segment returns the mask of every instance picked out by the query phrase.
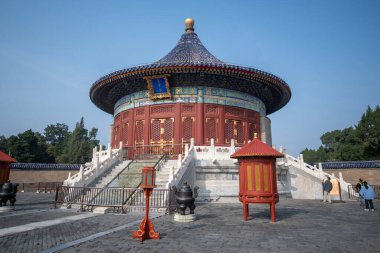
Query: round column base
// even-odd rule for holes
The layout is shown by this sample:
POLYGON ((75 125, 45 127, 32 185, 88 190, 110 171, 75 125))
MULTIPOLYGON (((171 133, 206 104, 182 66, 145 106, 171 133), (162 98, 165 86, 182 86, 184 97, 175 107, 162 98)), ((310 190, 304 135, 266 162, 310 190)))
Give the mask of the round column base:
POLYGON ((183 215, 176 213, 175 212, 174 219, 175 221, 180 222, 192 222, 196 220, 196 215, 194 214, 187 214, 183 215))
POLYGON ((6 212, 10 212, 15 210, 15 206, 3 206, 1 207, 0 208, 0 213, 6 212))

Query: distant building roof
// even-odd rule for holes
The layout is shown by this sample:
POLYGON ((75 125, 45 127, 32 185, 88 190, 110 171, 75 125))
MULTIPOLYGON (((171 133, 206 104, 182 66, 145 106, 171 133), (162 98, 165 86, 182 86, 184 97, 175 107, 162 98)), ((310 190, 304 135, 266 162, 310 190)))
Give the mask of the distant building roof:
POLYGON ((54 164, 36 163, 14 163, 10 165, 10 169, 17 170, 79 170, 81 165, 82 164, 54 164))
POLYGON ((4 153, 5 152, 0 151, 0 162, 14 163, 17 162, 14 158, 11 157, 4 153))
POLYGON ((344 162, 325 162, 321 163, 323 169, 352 169, 356 168, 360 169, 373 168, 380 168, 380 161, 348 161, 344 162))
POLYGON ((236 152, 230 156, 232 157, 230 158, 251 157, 276 157, 274 158, 284 157, 284 155, 271 147, 264 143, 256 137, 255 133, 255 138, 249 143, 244 146, 236 152))

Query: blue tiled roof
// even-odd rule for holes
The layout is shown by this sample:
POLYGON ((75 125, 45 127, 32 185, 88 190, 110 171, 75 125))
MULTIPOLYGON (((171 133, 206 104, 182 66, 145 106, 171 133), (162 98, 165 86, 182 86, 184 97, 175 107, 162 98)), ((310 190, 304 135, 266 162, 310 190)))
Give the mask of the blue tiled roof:
POLYGON ((380 168, 380 161, 350 161, 348 162, 326 162, 322 163, 322 168, 325 169, 342 169, 361 168, 380 168))
POLYGON ((226 88, 226 85, 230 89, 248 93, 262 100, 266 107, 266 114, 272 113, 278 110, 287 104, 291 97, 291 92, 290 88, 286 82, 280 78, 272 74, 253 68, 234 65, 223 62, 210 53, 204 46, 196 33, 191 30, 183 34, 175 47, 165 56, 161 59, 151 64, 144 65, 127 68, 113 72, 100 78, 92 84, 89 94, 92 102, 107 113, 114 114, 114 105, 123 96, 146 89, 146 82, 143 78, 147 76, 166 75, 170 75, 169 80, 171 87, 179 87, 185 84, 186 82, 202 86, 226 88))
POLYGON ((81 165, 82 164, 55 164, 37 163, 14 163, 10 165, 10 169, 17 170, 79 170, 81 165))
POLYGON ((160 65, 164 64, 173 65, 205 64, 225 64, 214 56, 204 47, 202 43, 199 39, 196 33, 192 32, 188 33, 184 33, 175 47, 164 57, 154 64, 160 65))

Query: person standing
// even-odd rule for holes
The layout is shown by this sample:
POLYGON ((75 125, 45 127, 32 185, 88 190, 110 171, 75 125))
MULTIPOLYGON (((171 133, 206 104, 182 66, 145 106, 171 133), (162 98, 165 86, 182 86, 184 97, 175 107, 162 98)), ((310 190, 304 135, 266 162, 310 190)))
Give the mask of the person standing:
POLYGON ((323 203, 329 202, 331 205, 331 197, 330 193, 332 189, 332 184, 330 180, 331 178, 328 176, 326 176, 325 181, 324 179, 322 184, 323 188, 323 203))
POLYGON ((333 187, 329 176, 326 176, 326 177, 322 184, 323 184, 323 203, 329 202, 330 204, 332 203, 331 198, 331 197, 330 193, 333 187))
POLYGON ((365 181, 363 185, 360 190, 360 194, 364 199, 365 203, 365 207, 364 211, 369 211, 371 208, 371 211, 374 211, 373 199, 375 198, 375 193, 373 188, 365 181))
POLYGON ((357 183, 357 185, 355 187, 356 194, 357 192, 359 196, 358 201, 359 199, 360 206, 364 206, 364 198, 360 195, 360 191, 362 187, 362 184, 361 183, 357 183))

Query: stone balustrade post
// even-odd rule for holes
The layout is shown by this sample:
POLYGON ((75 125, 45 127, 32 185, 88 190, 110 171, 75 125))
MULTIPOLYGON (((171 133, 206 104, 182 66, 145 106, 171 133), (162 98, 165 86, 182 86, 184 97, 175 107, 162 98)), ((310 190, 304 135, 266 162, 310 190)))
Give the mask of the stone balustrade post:
POLYGON ((215 160, 215 142, 213 138, 211 138, 210 141, 210 150, 209 150, 212 160, 215 160))
POLYGON ((339 172, 339 181, 342 182, 344 181, 343 178, 342 172, 339 172))
POLYGON ((323 173, 322 164, 320 161, 318 164, 319 178, 323 178, 323 173))
POLYGON ((231 142, 230 149, 228 154, 228 158, 227 159, 234 153, 235 153, 235 143, 234 139, 231 139, 231 140, 230 144, 231 142))
POLYGON ((189 154, 189 144, 185 144, 185 159, 189 154))
POLYGON ((171 166, 169 172, 169 182, 172 182, 174 178, 174 170, 173 166, 171 166))
POLYGON ((112 151, 111 144, 108 144, 107 155, 109 159, 112 157, 112 151))
POLYGON ((80 174, 80 185, 83 185, 84 183, 84 169, 82 164, 80 167, 79 176, 80 174))
POLYGON ((178 157, 177 165, 179 165, 176 167, 180 168, 182 164, 182 154, 179 154, 178 157))
POLYGON ((194 138, 191 138, 190 141, 190 148, 193 148, 194 146, 194 138))
POLYGON ((97 156, 95 164, 95 177, 99 176, 98 175, 98 171, 100 166, 100 162, 99 161, 100 157, 98 156, 97 156))
POLYGON ((95 161, 95 159, 97 151, 97 147, 96 145, 93 149, 92 158, 92 163, 96 162, 95 161))
POLYGON ((300 154, 299 156, 299 160, 301 169, 304 169, 304 163, 303 154, 300 154))

